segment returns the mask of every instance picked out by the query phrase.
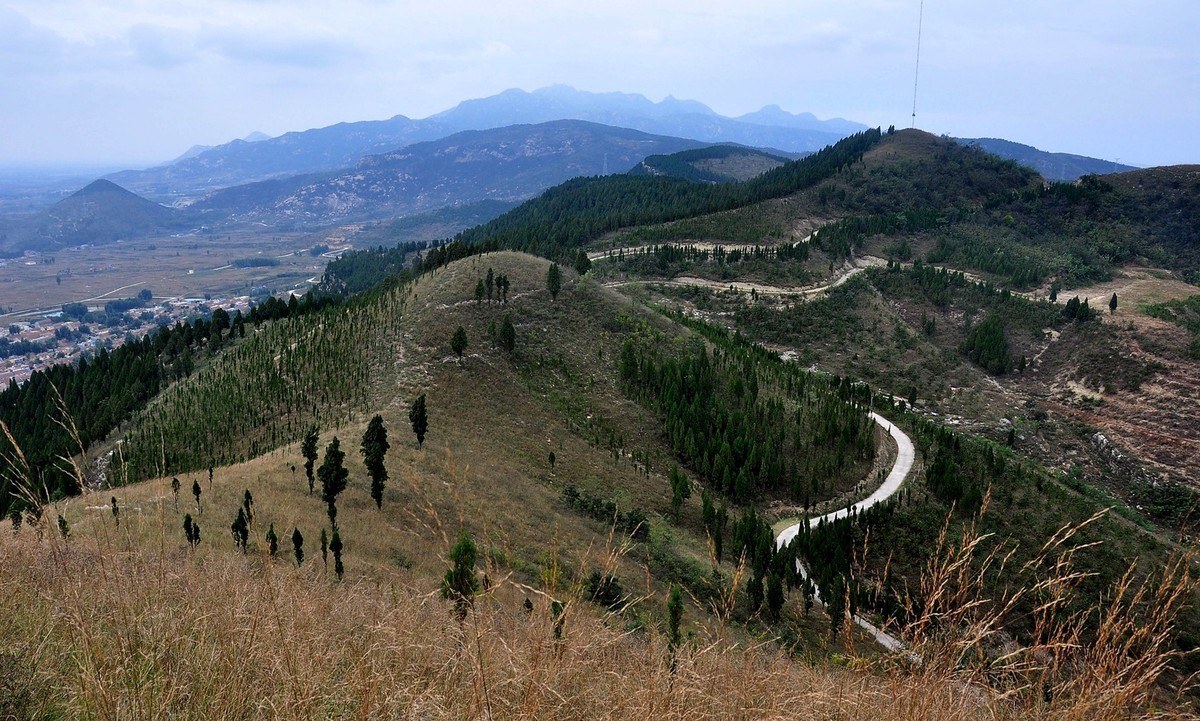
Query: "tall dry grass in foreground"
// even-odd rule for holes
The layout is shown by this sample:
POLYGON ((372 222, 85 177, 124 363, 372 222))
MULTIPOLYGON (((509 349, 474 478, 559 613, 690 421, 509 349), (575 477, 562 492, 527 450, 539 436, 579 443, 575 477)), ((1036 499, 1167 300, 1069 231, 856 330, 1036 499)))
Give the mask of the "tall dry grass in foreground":
MULTIPOLYGON (((327 579, 312 556, 301 570, 283 561, 206 549, 190 553, 167 533, 156 549, 133 543, 155 519, 138 517, 64 542, 51 526, 0 533, 0 716, 118 719, 183 718, 414 718, 690 719, 791 718, 820 719, 1106 719, 1148 717, 1152 686, 1172 656, 1164 636, 1170 619, 1129 612, 1134 599, 1116 596, 1095 640, 1081 633, 1043 639, 1030 650, 998 652, 1000 629, 988 627, 988 604, 970 598, 972 540, 932 564, 927 581, 934 597, 908 636, 922 640, 910 655, 815 667, 797 663, 769 642, 742 649, 727 638, 700 638, 680 650, 674 664, 661 633, 622 633, 619 620, 603 618, 589 603, 569 602, 559 640, 548 597, 504 581, 480 598, 462 625, 435 591, 327 579), (522 608, 526 594, 536 601, 531 614, 522 608), (1040 683, 1054 673, 1048 695, 1040 683)), ((1192 588, 1183 567, 1143 599, 1168 615, 1175 599, 1192 588)), ((1069 574, 1029 592, 1051 596, 1069 574)))
POLYGON ((918 593, 906 602, 910 621, 898 631, 910 650, 885 662, 893 675, 905 664, 912 678, 928 685, 952 684, 980 699, 992 718, 1015 713, 1020 717, 1098 721, 1134 718, 1194 718, 1197 685, 1176 671, 1195 650, 1175 647, 1178 622, 1188 605, 1197 603, 1196 556, 1190 552, 1176 554, 1156 575, 1138 582, 1135 561, 1101 599, 1079 604, 1080 588, 1089 575, 1075 570, 1073 560, 1092 545, 1073 542, 1079 532, 1105 515, 1103 511, 1080 523, 1063 527, 1026 562, 1014 563, 1014 550, 980 532, 978 519, 963 525, 958 543, 949 542, 951 521, 948 517, 922 576, 918 593), (986 587, 1003 589, 997 597, 983 592, 986 587), (1010 631, 1021 628, 1019 641, 1010 631))

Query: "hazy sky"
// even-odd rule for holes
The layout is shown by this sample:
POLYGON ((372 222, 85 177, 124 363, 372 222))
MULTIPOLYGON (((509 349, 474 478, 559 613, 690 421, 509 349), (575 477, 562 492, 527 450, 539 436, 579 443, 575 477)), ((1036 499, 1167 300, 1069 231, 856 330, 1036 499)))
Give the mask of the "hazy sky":
MULTIPOLYGON (((194 144, 217 144, 258 130, 273 135, 346 121, 380 119, 400 114, 418 118, 513 87, 529 90, 559 82, 592 91, 621 91, 698 100, 729 116, 771 105, 876 125, 910 125, 919 0, 532 0, 528 2, 317 0, 4 0, 0 5, 0 165, 99 163, 138 166, 173 158, 194 144)), ((972 137, 1002 137, 1050 150, 1079 153, 1138 165, 1200 163, 1200 1, 1115 2, 1110 0, 927 0, 925 7, 916 125, 933 132, 972 137)))

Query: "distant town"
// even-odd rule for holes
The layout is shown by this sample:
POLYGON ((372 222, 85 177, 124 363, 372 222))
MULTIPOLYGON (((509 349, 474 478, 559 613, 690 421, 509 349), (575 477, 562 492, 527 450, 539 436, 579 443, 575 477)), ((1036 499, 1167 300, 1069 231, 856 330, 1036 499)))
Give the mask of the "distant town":
POLYGON ((39 317, 11 322, 0 339, 0 382, 6 386, 11 382, 22 383, 35 372, 56 364, 77 362, 81 357, 93 355, 102 348, 113 349, 129 339, 139 339, 161 327, 196 318, 209 316, 218 308, 224 308, 232 315, 239 311, 246 314, 252 301, 249 295, 230 297, 180 297, 156 298, 149 289, 144 289, 138 296, 95 304, 67 303, 60 310, 48 312, 39 317))

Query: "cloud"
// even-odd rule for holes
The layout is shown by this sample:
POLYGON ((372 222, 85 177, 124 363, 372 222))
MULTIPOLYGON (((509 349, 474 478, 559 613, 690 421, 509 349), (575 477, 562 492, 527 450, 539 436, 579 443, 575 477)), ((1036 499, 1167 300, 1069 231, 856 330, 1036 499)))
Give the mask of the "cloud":
POLYGON ((0 70, 11 77, 15 73, 39 74, 53 72, 61 66, 67 47, 66 41, 51 29, 36 25, 20 13, 0 7, 0 70))
POLYGON ((240 28, 216 28, 208 27, 202 31, 197 42, 197 48, 212 53, 221 58, 236 64, 244 63, 280 66, 304 69, 331 68, 358 56, 359 52, 352 43, 330 36, 300 34, 293 37, 281 37, 258 29, 240 28))
POLYGON ((146 24, 140 24, 131 28, 127 35, 127 41, 134 55, 140 63, 152 68, 165 70, 180 67, 194 60, 195 46, 195 39, 192 34, 170 28, 146 24))

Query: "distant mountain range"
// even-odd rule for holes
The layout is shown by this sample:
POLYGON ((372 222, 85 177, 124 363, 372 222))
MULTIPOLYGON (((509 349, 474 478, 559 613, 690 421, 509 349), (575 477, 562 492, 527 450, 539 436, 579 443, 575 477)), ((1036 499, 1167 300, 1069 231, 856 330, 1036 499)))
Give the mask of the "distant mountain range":
MULTIPOLYGON (((398 115, 388 120, 346 123, 269 138, 259 133, 215 147, 196 146, 178 159, 161 167, 116 172, 47 208, 0 217, 0 253, 104 242, 174 229, 216 228, 250 224, 282 230, 435 213, 421 227, 450 227, 523 200, 574 176, 634 172, 669 175, 699 182, 743 180, 865 128, 844 119, 820 120, 808 113, 791 114, 774 105, 736 118, 721 116, 700 102, 669 97, 657 103, 635 94, 585 92, 559 85, 528 92, 514 89, 486 98, 470 100, 421 121, 398 115), (439 209, 450 209, 450 216, 436 214, 439 209)), ((1049 153, 1010 140, 958 139, 1034 169, 1050 180, 1073 180, 1083 174, 1122 171, 1131 167, 1077 155, 1049 153)))
POLYGON ((150 169, 122 171, 105 177, 132 191, 166 203, 185 201, 213 190, 259 181, 354 167, 363 156, 387 153, 417 142, 437 140, 465 130, 487 130, 519 124, 537 124, 559 120, 578 120, 709 143, 735 143, 790 152, 812 152, 866 126, 841 119, 822 121, 807 113, 793 116, 774 105, 737 119, 721 116, 700 102, 669 98, 657 103, 637 94, 585 92, 559 85, 530 92, 514 89, 486 98, 465 101, 451 109, 419 121, 398 115, 388 120, 346 123, 250 142, 248 138, 186 154, 172 163, 150 169))
POLYGON ((960 138, 956 141, 965 145, 976 146, 995 155, 1015 161, 1038 172, 1047 180, 1060 181, 1073 181, 1084 175, 1095 174, 1106 174, 1136 170, 1136 167, 1079 155, 1043 151, 1034 147, 1002 139, 989 138, 967 139, 960 138))
POLYGON ((418 143, 387 153, 364 157, 353 169, 245 185, 215 192, 188 208, 201 217, 220 217, 236 223, 258 222, 277 227, 320 225, 347 220, 368 220, 396 217, 487 200, 514 203, 574 177, 627 171, 648 155, 673 153, 703 146, 699 141, 655 135, 578 120, 558 120, 553 122, 460 132, 440 140, 418 143))

